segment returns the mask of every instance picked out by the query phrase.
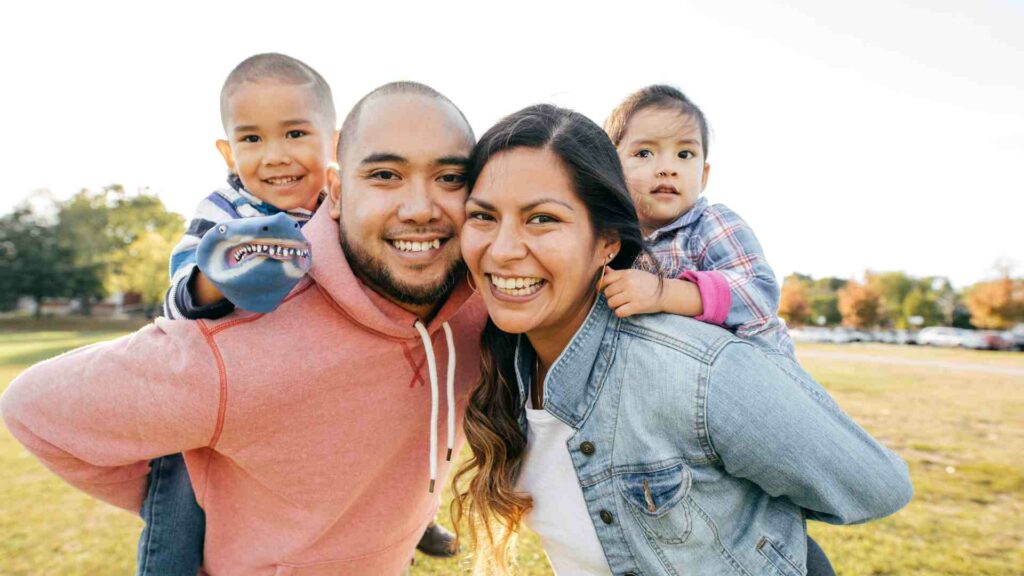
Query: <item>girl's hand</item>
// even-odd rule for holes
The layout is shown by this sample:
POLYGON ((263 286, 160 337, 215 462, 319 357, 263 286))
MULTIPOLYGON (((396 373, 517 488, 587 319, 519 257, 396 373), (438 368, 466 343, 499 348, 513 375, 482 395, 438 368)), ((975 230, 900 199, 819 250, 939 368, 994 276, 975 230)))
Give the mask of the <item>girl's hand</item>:
POLYGON ((664 312, 661 284, 657 275, 637 269, 614 270, 606 267, 603 284, 600 288, 605 295, 609 306, 615 313, 617 317, 623 318, 638 314, 664 312))

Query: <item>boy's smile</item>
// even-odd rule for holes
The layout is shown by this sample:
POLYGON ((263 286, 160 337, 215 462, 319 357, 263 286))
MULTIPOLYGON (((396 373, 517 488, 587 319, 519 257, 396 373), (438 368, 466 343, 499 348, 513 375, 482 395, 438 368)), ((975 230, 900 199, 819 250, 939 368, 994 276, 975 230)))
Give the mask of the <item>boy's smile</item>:
POLYGON ((312 86, 308 84, 291 84, 268 80, 259 82, 247 82, 239 85, 229 99, 229 113, 226 124, 228 139, 218 141, 217 146, 231 170, 238 175, 247 191, 262 200, 282 210, 301 208, 314 211, 321 191, 325 189, 327 168, 332 159, 334 130, 318 110, 312 86))

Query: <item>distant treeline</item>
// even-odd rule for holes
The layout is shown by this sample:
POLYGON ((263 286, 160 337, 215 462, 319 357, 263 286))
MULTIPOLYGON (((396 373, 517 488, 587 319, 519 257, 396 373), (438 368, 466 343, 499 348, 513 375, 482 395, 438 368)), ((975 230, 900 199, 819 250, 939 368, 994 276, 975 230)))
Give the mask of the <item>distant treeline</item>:
POLYGON ((1013 278, 1006 269, 997 280, 980 282, 959 291, 944 277, 914 277, 900 271, 880 272, 866 271, 863 281, 828 277, 815 280, 809 275, 793 274, 785 279, 781 292, 780 315, 792 326, 813 324, 826 325, 840 324, 857 328, 886 328, 909 329, 938 325, 965 328, 1005 329, 1024 321, 1024 278, 1013 278))
POLYGON ((0 311, 13 309, 21 298, 33 299, 37 315, 45 299, 64 298, 80 301, 83 312, 88 314, 92 305, 115 291, 138 294, 150 314, 161 300, 168 285, 167 261, 171 249, 184 230, 181 215, 168 211, 160 199, 144 190, 130 194, 118 185, 111 185, 98 192, 83 189, 65 202, 55 201, 44 191, 28 199, 10 213, 0 217, 0 311))

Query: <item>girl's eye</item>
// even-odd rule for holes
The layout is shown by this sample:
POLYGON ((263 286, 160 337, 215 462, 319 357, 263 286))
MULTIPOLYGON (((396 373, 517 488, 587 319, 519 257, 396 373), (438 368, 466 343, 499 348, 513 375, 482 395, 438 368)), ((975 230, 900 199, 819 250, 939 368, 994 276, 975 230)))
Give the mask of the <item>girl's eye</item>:
POLYGON ((260 141, 260 137, 256 135, 247 135, 243 137, 242 136, 241 141, 247 143, 256 143, 260 141))
POLYGON ((543 224, 556 223, 559 221, 551 216, 544 214, 539 214, 531 217, 528 221, 528 223, 543 224))
POLYGON ((465 175, 461 174, 443 174, 439 179, 443 182, 447 184, 458 184, 460 185, 465 183, 466 179, 465 175))
POLYGON ((689 159, 694 157, 695 155, 692 151, 688 150, 684 150, 679 152, 678 157, 684 159, 689 159))
POLYGON ((641 149, 643 150, 640 150, 634 154, 635 157, 644 158, 649 158, 653 157, 653 152, 650 152, 652 151, 645 149, 641 149))
POLYGON ((300 130, 292 130, 287 132, 286 137, 291 138, 299 138, 303 136, 307 135, 307 132, 300 130))
POLYGON ((380 180, 385 181, 394 181, 398 179, 398 175, 390 170, 380 170, 371 174, 371 178, 380 180))

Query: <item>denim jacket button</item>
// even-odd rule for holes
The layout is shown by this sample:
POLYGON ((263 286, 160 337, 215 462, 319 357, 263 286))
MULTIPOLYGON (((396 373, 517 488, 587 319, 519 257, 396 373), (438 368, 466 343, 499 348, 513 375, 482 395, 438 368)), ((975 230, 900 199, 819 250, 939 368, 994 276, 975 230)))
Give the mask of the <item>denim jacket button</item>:
POLYGON ((602 521, 607 524, 611 524, 614 519, 613 514, 606 510, 602 510, 598 513, 602 521))
POLYGON ((595 445, 589 441, 583 441, 580 446, 580 450, 584 455, 589 456, 593 455, 595 453, 596 449, 595 445))

